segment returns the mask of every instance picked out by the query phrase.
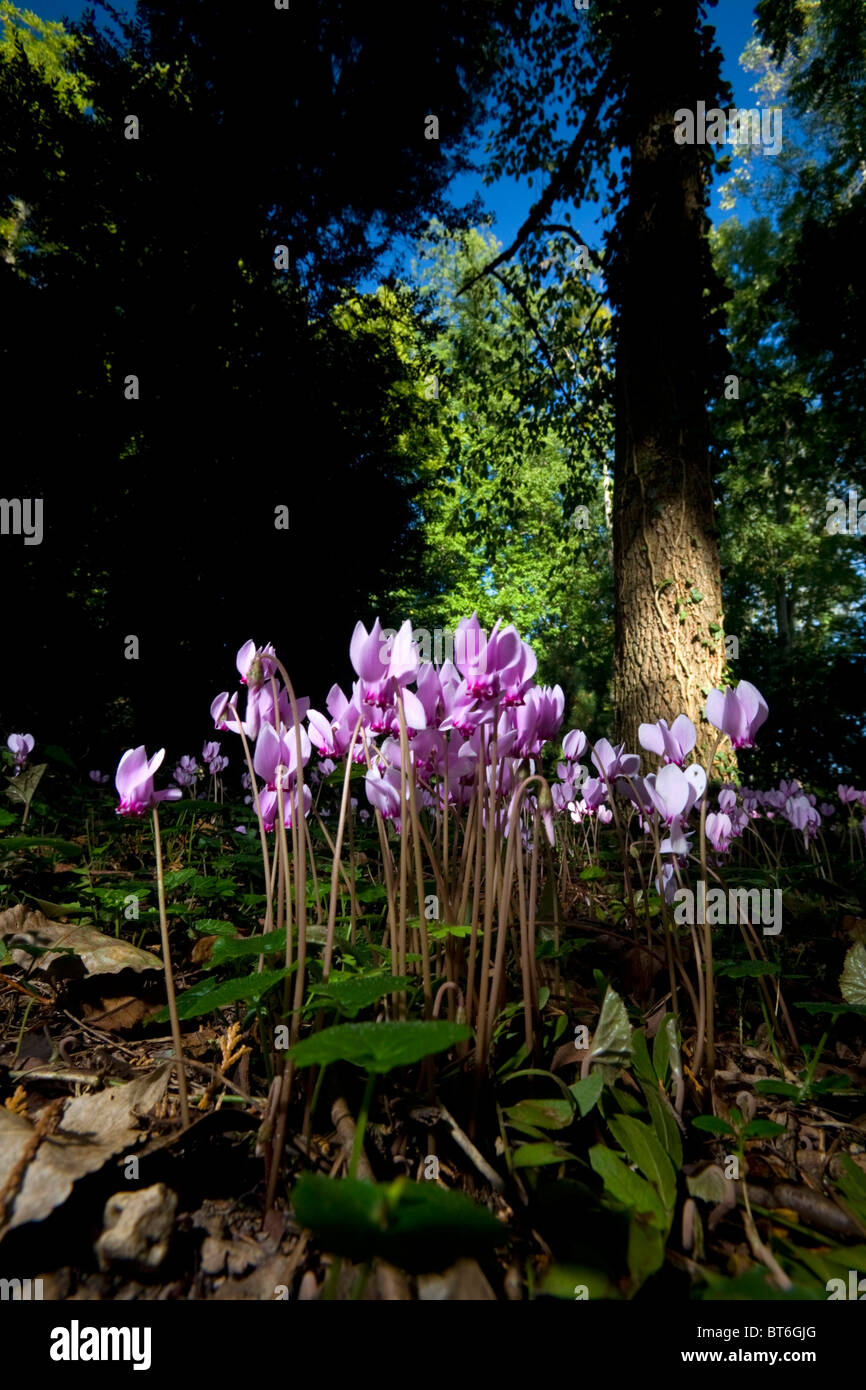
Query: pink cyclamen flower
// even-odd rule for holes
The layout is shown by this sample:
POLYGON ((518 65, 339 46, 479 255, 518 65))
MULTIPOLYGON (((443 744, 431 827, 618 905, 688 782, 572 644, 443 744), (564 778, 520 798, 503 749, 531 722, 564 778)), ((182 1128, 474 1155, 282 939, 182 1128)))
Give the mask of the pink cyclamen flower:
MULTIPOLYGON (((269 724, 263 724, 255 748, 253 763, 255 771, 265 782, 269 790, 275 791, 279 779, 285 787, 298 771, 297 750, 298 740, 293 726, 288 728, 282 724, 279 733, 269 724)), ((301 759, 302 765, 306 765, 311 754, 311 743, 306 730, 299 725, 301 759)))
POLYGON ((158 792, 154 791, 154 775, 163 762, 165 749, 160 749, 148 762, 145 745, 124 752, 118 767, 115 780, 116 789, 120 795, 120 803, 116 814, 141 816, 160 802, 179 799, 183 794, 177 787, 158 792))
POLYGON ((648 751, 663 757, 665 764, 674 764, 681 767, 696 744, 696 728, 687 715, 680 714, 669 728, 665 719, 660 719, 656 724, 642 723, 639 727, 638 735, 641 746, 648 751))
POLYGON ((350 658, 360 681, 362 703, 387 711, 395 706, 398 690, 401 691, 407 727, 416 730, 428 727, 424 708, 417 695, 404 688, 418 676, 420 665, 418 649, 413 639, 411 625, 407 619, 393 638, 384 637, 378 616, 369 634, 361 622, 357 623, 350 642, 350 658))
POLYGON ((237 652, 236 663, 241 681, 252 689, 259 687, 277 671, 276 661, 272 659, 276 656, 273 646, 269 644, 262 648, 257 648, 250 638, 237 652))
POLYGON ((369 803, 382 814, 384 818, 394 821, 396 827, 400 829, 401 793, 401 773, 399 768, 392 765, 383 766, 375 764, 365 777, 365 788, 369 803))
POLYGON ((198 770, 198 765, 192 755, 183 755, 178 766, 173 773, 174 779, 181 787, 193 786, 197 780, 198 770))
POLYGON ((467 693, 484 701, 502 697, 505 705, 521 705, 537 667, 537 659, 529 646, 521 641, 517 629, 510 625, 501 630, 498 621, 487 639, 481 627, 475 612, 471 618, 461 620, 455 633, 455 664, 465 681, 467 693))
POLYGON ((563 740, 563 755, 568 762, 578 762, 582 757, 588 742, 586 734, 582 730, 575 729, 568 732, 563 740))
POLYGON ((91 770, 89 773, 89 777, 91 781, 98 785, 105 785, 110 781, 109 774, 104 774, 98 770, 91 770))
POLYGON ((731 820, 727 813, 723 811, 719 813, 710 812, 706 818, 706 834, 714 850, 718 853, 726 853, 729 849, 731 840, 733 836, 733 828, 731 820))
POLYGON ((609 784, 620 776, 629 777, 638 773, 640 766, 640 754, 624 754, 625 743, 613 747, 607 739, 601 738, 595 743, 591 758, 592 762, 609 784))
POLYGON ((28 757, 34 746, 35 740, 31 734, 11 734, 7 740, 7 746, 14 756, 15 776, 25 765, 28 757))
POLYGON ((338 757, 340 753, 334 729, 326 717, 318 711, 310 709, 307 716, 309 737, 311 742, 316 748, 321 757, 327 758, 338 757))
MULTIPOLYGON (((261 792, 259 802, 263 825, 266 832, 271 832, 279 818, 279 794, 276 788, 266 788, 261 792)), ((298 805, 298 786, 294 783, 283 792, 283 815, 285 827, 291 830, 298 805)), ((303 817, 308 817, 312 804, 312 795, 309 787, 305 784, 303 790, 303 817)))
POLYGON ((705 718, 723 733, 729 736, 734 749, 753 747, 756 733, 768 717, 768 706, 758 690, 750 682, 741 680, 735 692, 729 688, 711 691, 707 699, 705 710, 705 718))
POLYGON ((804 847, 808 849, 810 841, 816 837, 821 821, 820 814, 805 795, 789 796, 786 801, 783 813, 792 825, 804 834, 804 847))
POLYGON ((644 788, 661 820, 670 827, 670 836, 660 848, 665 852, 671 852, 679 855, 687 852, 687 844, 684 831, 685 820, 706 789, 706 774, 698 764, 693 764, 685 772, 672 762, 664 766, 656 775, 650 773, 644 781, 644 788))

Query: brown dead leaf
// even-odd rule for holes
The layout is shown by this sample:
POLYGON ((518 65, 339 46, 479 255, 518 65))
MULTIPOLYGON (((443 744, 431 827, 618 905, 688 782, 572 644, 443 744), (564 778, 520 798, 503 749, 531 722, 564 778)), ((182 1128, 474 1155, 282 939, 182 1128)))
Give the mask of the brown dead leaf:
MULTIPOLYGON (((43 1219, 64 1202, 78 1179, 101 1168, 108 1159, 138 1145, 147 1132, 140 1124, 139 1117, 153 1109, 165 1094, 174 1063, 169 1063, 132 1082, 66 1101, 52 1138, 41 1142, 20 1184, 8 1229, 43 1219)), ((35 1128, 28 1120, 0 1107, 0 1190, 8 1180, 22 1156, 33 1143, 35 1128)))
POLYGON ((213 945, 220 937, 216 935, 211 935, 200 938, 196 943, 191 953, 191 959, 193 963, 200 964, 207 962, 211 959, 213 945))
POLYGON ((143 1020, 158 1012, 161 1006, 157 1004, 148 1003, 134 996, 125 996, 118 998, 103 997, 99 1000, 101 1007, 95 1007, 85 1001, 83 1005, 83 1016, 91 1025, 106 1031, 121 1031, 133 1028, 143 1020))
POLYGON ((587 1054, 588 1049, 576 1049, 573 1041, 560 1046, 555 1053, 550 1066, 551 1071, 555 1071, 565 1066, 582 1062, 587 1054))
POLYGON ((16 949, 17 944, 40 948, 47 953, 37 957, 37 968, 44 971, 55 962, 63 960, 62 952, 72 951, 81 961, 87 975, 115 974, 125 969, 136 971, 162 969, 162 961, 150 953, 140 949, 121 939, 108 936, 89 925, 77 925, 59 921, 51 921, 40 911, 28 911, 23 903, 0 914, 0 941, 5 941, 14 961, 23 968, 31 967, 34 958, 25 949, 16 949))

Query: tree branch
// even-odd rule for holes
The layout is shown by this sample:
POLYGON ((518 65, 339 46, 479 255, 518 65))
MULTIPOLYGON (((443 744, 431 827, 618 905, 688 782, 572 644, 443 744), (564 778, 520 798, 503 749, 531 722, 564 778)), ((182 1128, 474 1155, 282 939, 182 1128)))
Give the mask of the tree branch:
POLYGON ((582 152, 601 108, 607 96, 614 63, 609 60, 594 90, 575 138, 550 183, 523 223, 511 245, 463 284, 457 293, 462 294, 486 275, 494 272, 499 266, 512 257, 534 231, 543 223, 571 177, 575 174, 582 152))
POLYGON ((557 388, 563 389, 555 368, 552 353, 542 335, 539 323, 532 313, 525 295, 522 290, 510 284, 498 270, 488 267, 488 273, 492 274, 517 301, 534 333, 545 358, 552 376, 557 388))

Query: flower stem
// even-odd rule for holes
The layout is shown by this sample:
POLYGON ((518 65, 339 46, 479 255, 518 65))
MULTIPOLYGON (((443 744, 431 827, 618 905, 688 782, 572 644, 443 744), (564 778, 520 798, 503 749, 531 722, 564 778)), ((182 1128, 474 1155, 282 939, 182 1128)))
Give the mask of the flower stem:
POLYGON ((357 1119, 348 1176, 355 1179, 358 1163, 362 1152, 364 1136, 376 1077, 376 1072, 372 1072, 367 1075, 366 1083, 360 1110, 357 1119))
POLYGON ((190 1122, 186 1081, 182 1050, 182 1044, 174 988, 166 910, 164 876, 158 810, 155 804, 152 809, 157 875, 161 938, 167 997, 177 1069, 178 1084, 182 1124, 184 1129, 189 1127, 190 1122))

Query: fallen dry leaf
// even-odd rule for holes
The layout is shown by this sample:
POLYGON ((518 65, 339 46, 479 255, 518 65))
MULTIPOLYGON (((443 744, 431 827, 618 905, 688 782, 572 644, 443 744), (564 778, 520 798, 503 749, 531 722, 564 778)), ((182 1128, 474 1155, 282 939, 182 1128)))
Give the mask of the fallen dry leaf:
POLYGON ((218 935, 202 936, 195 944, 191 953, 191 959, 193 963, 199 964, 207 962, 211 959, 213 944, 220 939, 218 935))
POLYGON ((80 958, 87 975, 114 974, 126 969, 137 971, 163 969, 160 958, 123 940, 105 935, 94 927, 49 920, 41 911, 28 911, 23 903, 0 914, 0 940, 5 941, 14 961, 25 969, 32 964, 33 958, 25 949, 16 949, 17 943, 39 948, 47 952, 37 958, 37 968, 44 971, 55 962, 63 959, 61 952, 71 951, 80 958))
POLYGON ((133 1028, 144 1019, 160 1011, 161 1005, 149 1003, 134 996, 125 996, 118 998, 103 997, 100 1001, 101 1009, 86 1002, 83 1003, 83 1015, 88 1023, 105 1031, 121 1031, 133 1028))
MULTIPOLYGON (((148 1132, 140 1126, 139 1116, 148 1113, 165 1095, 173 1063, 167 1063, 139 1080, 66 1101, 55 1135, 41 1143, 27 1169, 15 1200, 8 1229, 43 1219, 67 1199, 77 1179, 97 1170, 114 1155, 137 1146, 148 1132)), ((33 1137, 34 1127, 28 1120, 6 1109, 0 1109, 0 1189, 4 1185, 33 1137)))

